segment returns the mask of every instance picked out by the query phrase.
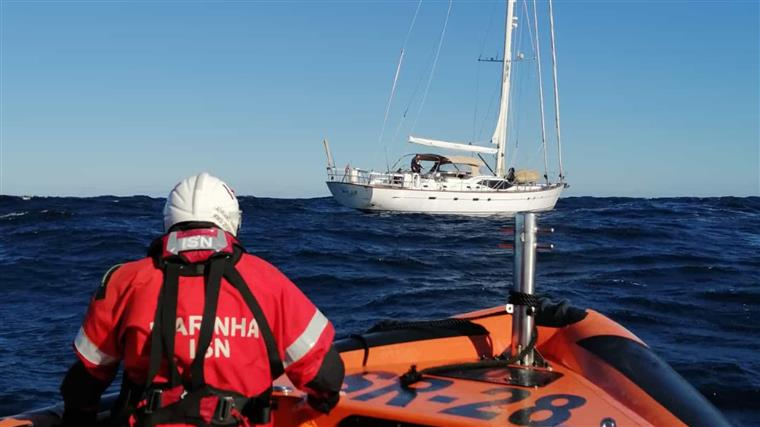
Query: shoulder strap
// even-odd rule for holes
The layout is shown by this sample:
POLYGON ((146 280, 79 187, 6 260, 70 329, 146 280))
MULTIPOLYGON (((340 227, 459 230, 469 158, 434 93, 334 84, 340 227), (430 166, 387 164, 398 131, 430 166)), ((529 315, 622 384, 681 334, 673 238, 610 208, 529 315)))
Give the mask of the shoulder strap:
POLYGON ((284 369, 275 340, 267 320, 259 304, 252 293, 249 287, 232 263, 227 263, 224 273, 224 276, 229 283, 232 284, 243 297, 254 317, 264 338, 269 361, 272 380, 277 378, 284 373, 284 369))
POLYGON ((145 388, 150 388, 153 384, 154 380, 160 369, 162 360, 165 355, 169 366, 169 383, 173 386, 179 383, 180 379, 174 356, 174 342, 176 331, 176 315, 179 273, 180 265, 173 262, 165 263, 164 278, 158 300, 151 336, 150 359, 145 388))
POLYGON ((228 257, 211 259, 207 275, 204 282, 205 289, 204 298, 204 307, 199 335, 199 339, 195 357, 190 367, 191 379, 191 391, 199 389, 205 384, 204 373, 204 364, 205 356, 210 344, 213 334, 218 304, 218 298, 221 285, 222 276, 226 266, 231 265, 228 257))

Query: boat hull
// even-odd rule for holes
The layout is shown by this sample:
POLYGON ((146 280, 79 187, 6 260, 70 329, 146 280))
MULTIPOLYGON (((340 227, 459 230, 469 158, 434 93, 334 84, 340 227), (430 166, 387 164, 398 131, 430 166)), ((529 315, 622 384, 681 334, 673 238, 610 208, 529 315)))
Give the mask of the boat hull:
MULTIPOLYGON (((435 366, 476 362, 503 353, 511 344, 512 315, 503 306, 445 319, 431 321, 394 323, 337 341, 335 345, 347 369, 340 403, 328 414, 314 417, 314 412, 300 410, 304 396, 283 376, 275 382, 276 409, 273 414, 275 426, 383 426, 541 426, 559 425, 568 426, 730 426, 724 417, 699 393, 634 335, 618 324, 595 311, 552 307, 536 313, 537 333, 536 348, 548 365, 528 373, 526 368, 505 365, 470 371, 454 368, 422 376, 418 382, 404 387, 399 378, 413 366, 420 370, 435 366)), ((0 420, 0 427, 15 426, 51 427, 60 424, 62 407, 56 406, 0 420)), ((115 394, 102 399, 103 410, 98 425, 106 425, 107 408, 114 402, 115 394)))
POLYGON ((708 401, 633 334, 599 313, 588 310, 582 318, 550 326, 539 322, 536 348, 550 366, 527 375, 522 367, 487 368, 473 374, 456 368, 424 376, 419 382, 404 388, 399 378, 414 365, 416 369, 459 363, 471 363, 509 349, 512 317, 503 306, 439 321, 432 327, 413 324, 360 335, 335 343, 347 368, 341 401, 331 413, 305 421, 298 411, 290 410, 304 395, 291 389, 289 383, 281 378, 277 383, 280 391, 276 393, 279 408, 276 425, 281 426, 344 426, 363 425, 386 426, 553 426, 672 426, 687 425, 726 426, 730 425, 708 401), (516 384, 514 378, 535 376, 540 380, 528 385, 516 384))
POLYGON ((560 184, 516 191, 480 191, 476 192, 409 189, 366 185, 351 182, 327 181, 327 185, 335 200, 343 206, 364 211, 381 211, 438 214, 513 215, 518 212, 538 212, 552 210, 565 186, 560 184))

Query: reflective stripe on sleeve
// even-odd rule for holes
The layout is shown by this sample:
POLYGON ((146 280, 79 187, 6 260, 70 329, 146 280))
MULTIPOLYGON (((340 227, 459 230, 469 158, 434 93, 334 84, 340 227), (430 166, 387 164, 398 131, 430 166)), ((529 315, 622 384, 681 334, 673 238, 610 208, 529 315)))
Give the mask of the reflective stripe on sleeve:
POLYGON ((328 319, 318 310, 317 310, 302 334, 287 348, 285 359, 283 363, 286 368, 290 365, 297 362, 309 352, 314 346, 324 331, 328 324, 328 319))
POLYGON ((101 351, 87 336, 83 328, 80 327, 74 343, 77 352, 89 362, 98 366, 118 364, 119 360, 118 358, 111 356, 101 351))

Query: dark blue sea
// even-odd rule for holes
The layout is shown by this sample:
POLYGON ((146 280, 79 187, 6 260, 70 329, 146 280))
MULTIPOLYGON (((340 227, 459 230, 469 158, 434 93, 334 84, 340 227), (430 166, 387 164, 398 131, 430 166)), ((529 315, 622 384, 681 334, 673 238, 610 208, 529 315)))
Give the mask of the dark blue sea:
MULTIPOLYGON (((760 198, 562 198, 555 211, 539 216, 540 224, 555 227, 556 233, 541 238, 556 245, 553 252, 540 255, 537 270, 537 291, 570 301, 576 306, 594 308, 631 329, 738 425, 760 425, 760 198)), ((504 303, 512 278, 512 254, 496 246, 506 238, 499 230, 512 222, 509 218, 376 214, 366 214, 340 207, 331 199, 277 199, 242 197, 244 220, 240 238, 249 250, 277 265, 309 296, 336 325, 339 336, 361 331, 384 318, 438 318, 504 303)), ((59 382, 73 358, 71 346, 89 299, 111 265, 143 256, 148 244, 161 231, 163 200, 148 197, 28 198, 0 196, 0 416, 57 403, 59 382)))

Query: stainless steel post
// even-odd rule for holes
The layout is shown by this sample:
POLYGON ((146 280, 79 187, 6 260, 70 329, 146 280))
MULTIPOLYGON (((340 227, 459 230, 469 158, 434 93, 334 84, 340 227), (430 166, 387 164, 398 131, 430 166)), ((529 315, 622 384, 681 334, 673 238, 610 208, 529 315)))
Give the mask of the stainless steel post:
MULTIPOLYGON (((515 217, 514 272, 514 291, 532 295, 534 291, 536 252, 536 215, 532 213, 518 213, 515 217)), ((513 355, 517 354, 529 345, 532 337, 534 325, 534 317, 527 314, 528 307, 522 306, 515 306, 513 315, 512 344, 511 350, 513 355)), ((533 365, 534 358, 532 350, 524 356, 518 363, 525 365, 533 365)))

